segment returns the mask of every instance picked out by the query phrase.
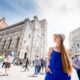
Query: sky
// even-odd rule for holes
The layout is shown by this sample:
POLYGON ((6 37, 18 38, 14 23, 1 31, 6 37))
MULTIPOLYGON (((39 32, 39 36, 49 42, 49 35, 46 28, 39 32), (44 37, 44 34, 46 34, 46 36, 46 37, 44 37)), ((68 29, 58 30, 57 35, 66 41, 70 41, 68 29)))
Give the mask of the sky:
POLYGON ((79 27, 80 25, 80 0, 0 0, 0 17, 6 17, 8 24, 10 25, 25 19, 25 18, 30 17, 32 19, 33 16, 36 15, 41 19, 46 18, 47 22, 47 29, 48 27, 47 31, 48 29, 47 33, 48 31, 47 36, 48 46, 52 46, 54 45, 53 41, 52 34, 59 33, 64 33, 66 37, 65 42, 64 42, 66 47, 69 48, 69 36, 70 32, 79 27))

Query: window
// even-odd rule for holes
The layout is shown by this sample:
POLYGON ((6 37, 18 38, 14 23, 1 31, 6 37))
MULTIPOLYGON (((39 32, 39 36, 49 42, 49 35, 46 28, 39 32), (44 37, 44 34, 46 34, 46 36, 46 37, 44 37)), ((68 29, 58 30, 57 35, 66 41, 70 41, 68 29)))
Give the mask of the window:
POLYGON ((0 38, 0 43, 2 39, 3 38, 0 38))
POLYGON ((9 50, 12 40, 11 38, 8 46, 8 48, 9 50))
POLYGON ((2 47, 2 49, 3 51, 6 41, 5 39, 2 47))
POLYGON ((20 38, 19 37, 17 38, 16 49, 18 46, 20 38))
POLYGON ((24 59, 28 58, 27 57, 27 53, 24 54, 24 59))

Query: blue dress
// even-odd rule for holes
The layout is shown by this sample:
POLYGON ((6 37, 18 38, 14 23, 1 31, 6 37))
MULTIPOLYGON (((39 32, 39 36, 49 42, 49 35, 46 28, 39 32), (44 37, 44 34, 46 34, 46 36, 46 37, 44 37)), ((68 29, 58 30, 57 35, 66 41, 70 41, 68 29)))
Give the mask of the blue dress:
POLYGON ((48 67, 50 68, 51 72, 52 73, 48 72, 46 73, 45 80, 71 80, 71 76, 64 72, 63 73, 62 67, 61 54, 61 53, 54 50, 53 50, 50 57, 50 63, 48 67))

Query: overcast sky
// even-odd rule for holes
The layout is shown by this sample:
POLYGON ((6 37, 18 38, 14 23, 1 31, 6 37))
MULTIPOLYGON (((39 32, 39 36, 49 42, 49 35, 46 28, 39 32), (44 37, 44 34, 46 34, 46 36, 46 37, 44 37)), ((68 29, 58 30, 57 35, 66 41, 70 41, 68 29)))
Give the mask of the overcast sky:
POLYGON ((79 27, 80 25, 80 0, 0 0, 0 17, 4 16, 4 18, 5 16, 7 20, 9 24, 9 25, 17 22, 26 18, 26 17, 30 17, 31 18, 35 15, 39 16, 41 18, 46 18, 48 24, 47 28, 48 26, 48 46, 53 46, 52 34, 57 33, 64 33, 66 36, 65 45, 68 49, 69 46, 68 41, 69 33, 73 30, 79 27))

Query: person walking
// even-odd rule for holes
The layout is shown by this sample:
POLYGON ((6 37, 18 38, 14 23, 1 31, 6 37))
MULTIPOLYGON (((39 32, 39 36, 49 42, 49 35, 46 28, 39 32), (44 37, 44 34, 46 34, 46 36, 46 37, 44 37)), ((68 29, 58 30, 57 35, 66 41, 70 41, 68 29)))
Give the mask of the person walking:
POLYGON ((39 75, 38 74, 40 71, 41 65, 41 61, 39 57, 37 55, 36 58, 34 61, 35 71, 35 75, 39 75))
POLYGON ((70 62, 68 54, 65 48, 63 43, 65 38, 64 34, 54 34, 53 37, 54 37, 54 41, 56 44, 56 46, 54 48, 52 47, 49 48, 48 57, 48 63, 46 69, 46 75, 44 80, 71 80, 72 67, 70 62))
POLYGON ((29 71, 28 64, 29 66, 29 62, 28 58, 26 58, 25 63, 25 70, 24 70, 25 72, 27 68, 27 71, 29 71))
POLYGON ((45 61, 44 67, 45 71, 46 74, 46 69, 47 63, 47 59, 46 57, 44 61, 45 61))
POLYGON ((9 71, 12 63, 14 59, 11 54, 7 53, 9 54, 6 53, 2 67, 5 67, 5 76, 8 76, 9 75, 9 71))
POLYGON ((75 56, 72 61, 73 61, 73 67, 76 69, 79 80, 80 80, 80 56, 79 55, 75 55, 75 56))
POLYGON ((9 70, 11 65, 9 61, 9 58, 7 57, 5 57, 2 67, 4 66, 5 68, 5 74, 3 75, 8 76, 9 74, 9 70))
POLYGON ((41 72, 44 73, 45 61, 42 57, 41 62, 41 72))

